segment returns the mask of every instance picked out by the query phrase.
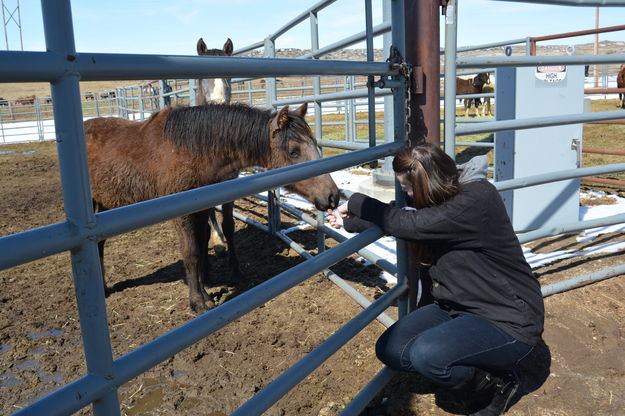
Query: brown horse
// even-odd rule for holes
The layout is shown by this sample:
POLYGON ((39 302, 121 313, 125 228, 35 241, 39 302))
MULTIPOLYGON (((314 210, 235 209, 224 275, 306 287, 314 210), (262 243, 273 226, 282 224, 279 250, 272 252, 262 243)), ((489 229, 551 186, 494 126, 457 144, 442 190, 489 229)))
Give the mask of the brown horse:
MULTIPOLYGON (((307 108, 306 103, 290 113, 287 106, 276 112, 242 105, 206 104, 192 107, 167 108, 153 114, 149 121, 137 122, 113 117, 92 119, 85 122, 90 176, 95 209, 99 211, 117 207, 230 179, 234 171, 250 166, 261 166, 271 169, 320 158, 317 143, 304 118, 307 108)), ((211 301, 202 284, 208 282, 207 225, 208 212, 204 210, 173 220, 179 236, 191 308, 196 313, 206 312, 211 301)), ((339 200, 339 191, 329 173, 285 186, 290 190, 299 194, 314 204, 320 211, 335 208, 339 200)), ((104 240, 99 243, 101 261, 103 257, 104 240)))
MULTIPOLYGON (((621 66, 617 75, 617 88, 625 88, 625 64, 621 65, 621 66)), ((625 94, 623 93, 619 93, 619 107, 625 109, 625 94)))
MULTIPOLYGON (((489 83, 489 77, 488 73, 480 73, 471 79, 456 78, 456 95, 473 94, 480 94, 484 85, 489 83)), ((477 115, 479 112, 478 108, 481 103, 480 98, 470 98, 464 99, 465 117, 469 116, 471 106, 475 106, 477 115)))

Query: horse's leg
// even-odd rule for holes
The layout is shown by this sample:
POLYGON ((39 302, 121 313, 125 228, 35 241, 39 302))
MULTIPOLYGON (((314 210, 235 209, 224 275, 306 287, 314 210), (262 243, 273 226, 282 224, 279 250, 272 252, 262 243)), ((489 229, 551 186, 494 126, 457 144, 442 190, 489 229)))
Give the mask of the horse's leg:
POLYGON ((217 256, 224 256, 226 249, 226 239, 218 222, 216 218, 216 209, 212 207, 209 211, 209 217, 210 237, 208 246, 213 248, 217 256))
POLYGON ((234 235, 235 227, 233 213, 234 202, 230 202, 222 204, 222 227, 228 247, 228 252, 229 264, 231 272, 231 281, 238 281, 242 276, 240 269, 238 258, 237 259, 234 243, 234 235))
MULTIPOLYGON (((99 257, 101 268, 102 282, 104 290, 105 296, 108 297, 112 293, 112 289, 108 288, 106 284, 105 276, 104 259, 104 248, 106 240, 104 239, 98 242, 98 249, 99 257)), ((106 211, 106 208, 105 208, 94 200, 93 203, 93 208, 95 213, 106 211)))
POLYGON ((193 312, 200 314, 208 310, 206 302, 212 303, 208 294, 204 289, 203 282, 207 280, 207 276, 209 272, 208 256, 207 252, 208 238, 207 227, 208 215, 208 211, 202 211, 190 215, 178 218, 174 222, 179 236, 181 247, 181 252, 185 270, 187 284, 189 288, 189 298, 190 306, 193 312))

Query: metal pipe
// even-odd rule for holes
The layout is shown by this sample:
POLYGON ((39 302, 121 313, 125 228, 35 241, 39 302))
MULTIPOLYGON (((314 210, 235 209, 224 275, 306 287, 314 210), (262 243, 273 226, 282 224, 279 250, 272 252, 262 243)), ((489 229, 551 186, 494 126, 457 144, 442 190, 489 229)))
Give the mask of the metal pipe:
POLYGON ((364 328, 384 310, 393 304, 406 290, 406 284, 398 284, 378 299, 369 307, 364 310, 328 338, 317 347, 283 373, 233 413, 232 416, 239 416, 260 415, 264 412, 313 371, 364 328))
MULTIPOLYGON (((80 229, 92 229, 96 224, 89 182, 78 74, 70 72, 63 75, 51 86, 58 150, 59 165, 63 194, 65 214, 68 221, 80 229)), ((88 372, 105 379, 114 378, 113 358, 109 335, 102 273, 98 251, 97 242, 91 239, 82 241, 78 247, 71 251, 72 272, 86 363, 88 372)), ((41 1, 46 46, 47 50, 59 55, 71 57, 75 52, 71 8, 69 0, 62 0, 54 2, 41 1)), ((109 390, 93 403, 93 415, 119 415, 119 404, 116 388, 109 390)))
POLYGON ((535 175, 527 177, 495 182, 494 185, 499 192, 514 189, 518 189, 530 186, 538 185, 556 181, 579 178, 586 176, 592 176, 625 171, 625 163, 606 165, 584 168, 580 168, 564 170, 535 175))
MULTIPOLYGON (((625 0, 548 0, 548 3, 552 5, 580 6, 599 6, 603 7, 620 6, 625 6, 625 0)), ((503 1, 525 3, 536 3, 545 4, 545 0, 496 0, 499 1, 503 1)))
POLYGON ((541 291, 543 296, 546 297, 569 290, 581 287, 617 276, 625 273, 625 264, 621 265, 599 271, 594 272, 542 287, 541 291))
POLYGON ((625 25, 620 25, 616 26, 613 26, 594 29, 585 30, 568 32, 564 33, 533 37, 531 38, 533 42, 541 41, 558 39, 574 37, 595 34, 617 31, 625 30, 625 25))
MULTIPOLYGON (((376 118, 375 109, 375 89, 373 85, 374 77, 370 75, 368 79, 367 89, 368 117, 369 146, 373 148, 376 144, 376 131, 375 116, 376 118)), ((366 39, 367 61, 374 62, 373 34, 372 33, 372 21, 373 17, 371 0, 365 0, 366 30, 366 39)), ((371 168, 377 168, 377 160, 370 165, 371 168)))
POLYGON ((445 19, 445 50, 450 52, 445 54, 444 59, 444 69, 445 73, 444 84, 444 148, 446 153, 455 160, 456 154, 455 132, 456 126, 456 58, 457 36, 457 5, 456 0, 448 0, 445 19))
POLYGON ((386 62, 364 62, 325 60, 277 59, 238 57, 163 55, 74 53, 65 59, 52 52, 28 52, 0 51, 0 60, 3 64, 0 68, 0 82, 53 82, 65 73, 80 73, 82 81, 127 80, 178 78, 187 79, 205 77, 262 77, 324 75, 392 75, 398 73, 386 62))
POLYGON ((602 89, 598 88, 594 88, 590 89, 586 89, 584 90, 584 94, 610 94, 625 93, 625 88, 606 88, 602 89))
POLYGON ((625 185, 625 181, 610 179, 603 178, 589 177, 583 177, 580 179, 588 182, 592 182, 606 184, 610 185, 621 186, 625 185))
POLYGON ((621 63, 625 61, 625 54, 611 54, 609 55, 582 55, 560 56, 520 56, 502 57, 498 56, 486 57, 458 57, 456 64, 458 68, 479 68, 502 67, 527 67, 547 65, 578 65, 608 63, 621 63))
POLYGON ((597 219, 582 221, 568 223, 553 227, 550 226, 534 230, 521 234, 518 238, 520 243, 522 244, 542 238, 552 236, 599 227, 618 224, 625 223, 625 214, 618 214, 611 216, 597 219))
MULTIPOLYGON (((404 145, 407 139, 407 130, 410 126, 407 124, 406 113, 407 109, 405 99, 407 96, 408 80, 398 75, 394 79, 401 81, 404 86, 393 90, 393 113, 394 143, 404 145)), ((391 2, 392 40, 392 45, 402 58, 406 56, 406 23, 404 19, 405 13, 405 7, 404 0, 395 0, 391 2)), ((399 285, 407 284, 408 264, 408 259, 407 246, 405 240, 397 240, 397 280, 399 285)), ((399 299, 398 306, 398 316, 403 318, 409 311, 408 298, 399 299)), ((405 200, 403 192, 395 180, 396 202, 398 207, 405 207, 405 200)))
POLYGON ((615 120, 625 118, 625 110, 617 110, 615 111, 607 111, 603 112, 574 114, 555 116, 535 117, 523 119, 509 120, 504 120, 481 123, 478 125, 464 125, 456 127, 456 136, 502 131, 528 129, 570 124, 577 124, 602 120, 615 120))
POLYGON ((625 150, 603 149, 587 148, 583 148, 582 151, 584 153, 592 153, 599 154, 612 155, 616 155, 625 156, 625 150))
POLYGON ((411 130, 408 138, 413 145, 424 141, 437 144, 440 142, 440 110, 439 105, 440 97, 439 74, 440 69, 439 56, 439 2, 428 0, 405 0, 406 27, 405 34, 406 50, 405 57, 407 62, 413 65, 412 80, 410 91, 410 118, 411 130), (418 65, 422 71, 414 71, 418 65), (417 93, 417 86, 423 89, 417 93))
MULTIPOLYGON (((292 98, 272 101, 272 105, 276 106, 280 106, 304 103, 305 102, 323 102, 340 100, 344 99, 351 100, 359 98, 365 98, 369 95, 367 89, 354 90, 337 92, 324 94, 292 98)), ((384 96, 391 95, 393 91, 386 89, 380 89, 376 88, 374 91, 376 96, 384 96)))

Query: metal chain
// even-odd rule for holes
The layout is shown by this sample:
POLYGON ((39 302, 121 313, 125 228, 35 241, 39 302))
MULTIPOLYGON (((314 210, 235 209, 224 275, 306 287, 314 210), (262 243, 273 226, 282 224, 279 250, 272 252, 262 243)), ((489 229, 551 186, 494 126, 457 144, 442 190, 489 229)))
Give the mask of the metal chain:
POLYGON ((410 90, 412 81, 411 77, 412 67, 405 60, 396 47, 391 46, 390 55, 387 61, 393 64, 395 68, 399 69, 399 72, 405 83, 405 94, 404 98, 405 114, 405 141, 408 142, 411 131, 411 126, 410 122, 411 112, 410 102, 411 98, 410 90))

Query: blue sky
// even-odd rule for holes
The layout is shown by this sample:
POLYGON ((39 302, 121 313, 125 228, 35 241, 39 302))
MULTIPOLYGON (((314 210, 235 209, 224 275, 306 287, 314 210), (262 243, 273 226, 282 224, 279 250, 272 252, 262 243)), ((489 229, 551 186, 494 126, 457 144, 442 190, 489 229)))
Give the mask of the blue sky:
MULTIPOLYGON (((317 4, 318 0, 289 1, 285 0, 111 0, 104 2, 89 0, 74 0, 72 4, 76 47, 79 52, 104 52, 194 55, 197 38, 203 37, 209 47, 221 47, 228 36, 233 40, 235 49, 260 41, 312 5, 317 4)), ((549 6, 528 3, 482 0, 461 0, 459 7, 460 18, 459 23, 458 46, 465 46, 594 28, 595 23, 595 7, 549 6)), ((339 0, 319 13, 320 37, 321 47, 347 36, 364 30, 364 0, 339 0)), ((20 5, 24 50, 41 51, 45 50, 40 1, 35 0, 21 0, 20 5)), ((296 47, 310 48, 309 25, 306 21, 277 40, 276 48, 296 47)), ((600 10, 600 27, 625 24, 625 7, 611 7, 600 10)), ((19 49, 19 38, 13 25, 8 25, 10 50, 19 49)), ((600 40, 625 40, 625 31, 600 34, 600 40)), ((569 44, 593 42, 594 36, 586 36, 553 43, 569 44)), ((382 22, 381 1, 374 0, 374 25, 382 22)), ((5 0, 6 7, 12 11, 17 0, 5 0)), ((0 49, 7 49, 3 36, 0 49)))

